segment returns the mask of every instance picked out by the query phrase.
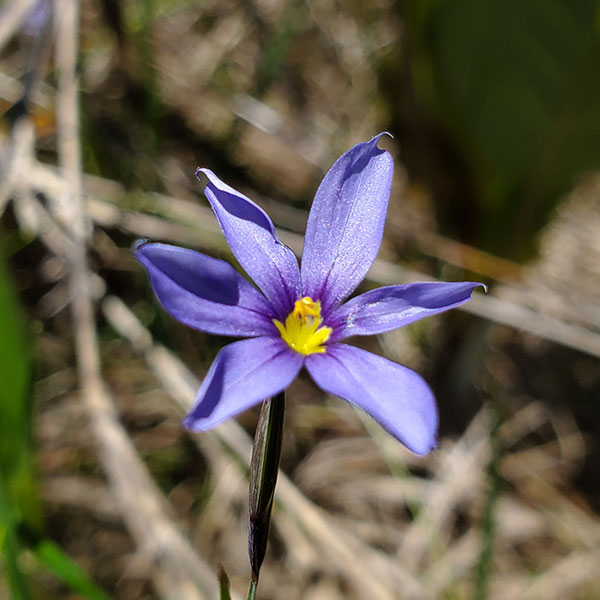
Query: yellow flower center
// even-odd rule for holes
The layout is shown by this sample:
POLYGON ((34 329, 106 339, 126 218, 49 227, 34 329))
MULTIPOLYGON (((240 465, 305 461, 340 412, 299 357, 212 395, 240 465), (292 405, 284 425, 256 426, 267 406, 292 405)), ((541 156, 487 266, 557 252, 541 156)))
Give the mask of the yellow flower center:
POLYGON ((323 353, 327 350, 323 345, 330 337, 333 328, 320 326, 323 320, 321 316, 321 303, 307 296, 296 301, 293 311, 288 315, 284 324, 274 318, 273 321, 283 339, 289 346, 300 354, 307 355, 314 353, 323 353))

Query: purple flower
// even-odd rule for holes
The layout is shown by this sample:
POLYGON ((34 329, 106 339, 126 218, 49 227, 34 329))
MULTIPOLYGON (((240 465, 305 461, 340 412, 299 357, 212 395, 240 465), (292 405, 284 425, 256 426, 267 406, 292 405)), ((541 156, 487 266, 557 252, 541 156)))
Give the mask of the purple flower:
POLYGON ((425 381, 414 371, 366 351, 340 342, 350 336, 382 333, 457 306, 469 300, 478 282, 431 282, 381 287, 345 301, 365 276, 375 258, 381 242, 394 165, 389 153, 376 147, 381 134, 369 141, 355 146, 340 157, 326 175, 317 192, 308 219, 301 269, 292 250, 279 241, 270 217, 252 201, 218 179, 209 169, 199 169, 208 179, 205 192, 234 256, 260 289, 255 288, 228 263, 191 250, 158 243, 138 242, 134 250, 137 258, 147 270, 157 298, 167 312, 186 325, 209 333, 247 338, 227 345, 219 352, 201 386, 194 405, 183 424, 194 431, 205 431, 286 389, 304 366, 319 387, 356 405, 372 416, 379 424, 417 454, 425 454, 435 447, 438 417, 434 396, 425 381))

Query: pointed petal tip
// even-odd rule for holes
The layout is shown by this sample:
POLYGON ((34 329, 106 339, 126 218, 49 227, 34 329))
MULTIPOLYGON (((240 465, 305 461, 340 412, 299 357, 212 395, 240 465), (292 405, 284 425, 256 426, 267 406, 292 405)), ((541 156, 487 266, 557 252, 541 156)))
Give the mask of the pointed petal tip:
POLYGON ((383 136, 388 136, 391 140, 395 139, 393 135, 389 132, 387 131, 383 131, 371 138, 368 143, 370 144, 372 143, 377 144, 379 141, 383 136))
POLYGON ((201 420, 195 419, 192 414, 188 414, 182 421, 182 426, 190 432, 196 433, 200 433, 205 431, 206 429, 202 427, 201 420))
POLYGON ((438 426, 437 411, 436 407, 435 418, 423 418, 424 415, 412 412, 412 423, 410 428, 398 435, 399 431, 395 428, 390 428, 388 424, 379 422, 381 426, 400 442, 407 447, 410 451, 419 456, 424 456, 428 454, 439 447, 437 437, 438 426))
POLYGON ((456 286, 463 286, 463 289, 466 288, 470 294, 469 298, 467 300, 471 298, 474 292, 478 288, 483 288, 483 293, 488 293, 488 286, 485 284, 480 282, 466 281, 457 281, 455 282, 437 282, 444 284, 452 284, 456 286))
POLYGON ((465 282, 463 283, 472 285, 469 299, 473 298, 473 294, 477 288, 483 288, 483 293, 486 294, 489 292, 488 286, 486 284, 479 282, 465 282))
POLYGON ((228 419, 225 417, 220 420, 211 420, 196 418, 190 412, 182 421, 182 427, 190 433, 204 433, 222 424, 228 419))
POLYGON ((195 431, 194 428, 194 421, 191 417, 190 415, 186 415, 186 416, 182 421, 182 426, 186 429, 190 431, 195 431))
POLYGON ((197 167, 195 173, 195 177, 203 187, 205 194, 210 185, 214 189, 220 192, 225 192, 237 196, 241 196, 244 200, 254 204, 251 200, 221 180, 211 169, 204 167, 197 167))
POLYGON ((386 136, 393 140, 394 138, 389 132, 385 131, 378 134, 372 138, 368 142, 364 143, 364 146, 372 148, 376 153, 385 155, 389 162, 393 166, 393 160, 391 155, 389 151, 384 148, 380 148, 378 145, 380 140, 385 136, 386 136))
POLYGON ((369 141, 358 143, 339 157, 326 174, 318 188, 308 217, 301 268, 305 295, 320 297, 324 313, 347 298, 365 276, 376 256, 381 242, 392 181, 394 164, 393 158, 388 151, 377 146, 378 140, 386 133, 380 133, 369 141))
POLYGON ((223 182, 210 169, 200 168, 195 172, 208 179, 203 191, 215 214, 228 244, 241 266, 269 300, 280 318, 287 314, 294 302, 300 295, 301 287, 300 272, 297 259, 293 251, 279 240, 273 222, 263 209, 246 196, 223 182))
POLYGON ((140 249, 145 245, 151 243, 151 240, 150 240, 146 238, 142 238, 133 242, 131 249, 134 255, 137 254, 140 249))
POLYGON ((196 178, 201 184, 205 184, 207 180, 203 180, 202 178, 203 174, 210 182, 211 177, 217 178, 213 171, 207 168, 203 167, 197 167, 195 173, 196 178))
POLYGON ((443 282, 429 281, 380 287, 356 296, 338 307, 329 315, 328 326, 333 327, 332 342, 356 335, 374 335, 405 326, 416 321, 457 307, 471 300, 474 292, 479 286, 486 289, 485 285, 477 282, 443 282))
POLYGON ((204 185, 204 192, 220 222, 221 223, 219 207, 241 219, 254 221, 258 225, 269 232, 273 237, 277 238, 275 227, 267 213, 258 205, 249 198, 224 182, 211 170, 207 168, 198 168, 196 171, 196 176, 200 183, 204 185), (199 175, 203 175, 207 179, 207 183, 201 179, 199 175))
POLYGON ((398 440, 405 444, 410 451, 419 456, 426 456, 431 452, 439 449, 439 443, 435 437, 426 441, 426 443, 421 444, 419 443, 415 444, 414 440, 412 445, 406 444, 406 441, 398 440))

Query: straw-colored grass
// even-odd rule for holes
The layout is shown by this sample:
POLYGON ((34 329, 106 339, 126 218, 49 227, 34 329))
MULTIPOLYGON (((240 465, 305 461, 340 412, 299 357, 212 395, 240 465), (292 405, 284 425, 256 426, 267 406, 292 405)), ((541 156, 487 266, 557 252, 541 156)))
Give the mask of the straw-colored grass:
MULTIPOLYGON (((112 38, 95 2, 82 3, 80 39, 74 6, 62 7, 52 57, 59 74, 55 88, 39 72, 33 88, 33 116, 0 133, 0 211, 30 245, 12 259, 36 339, 35 426, 41 485, 49 534, 117 598, 216 598, 216 575, 222 563, 238 598, 243 596, 250 575, 246 551, 247 471, 255 410, 204 435, 190 436, 179 424, 222 340, 185 329, 160 313, 128 246, 134 238, 148 237, 228 257, 225 242, 191 175, 196 164, 231 166, 232 180, 271 212, 283 240, 300 254, 309 198, 321 174, 346 147, 377 132, 387 116, 377 95, 377 62, 390 53, 402 22, 385 1, 374 1, 367 27, 358 13, 334 3, 224 3, 204 2, 201 9, 182 2, 163 2, 145 22, 135 2, 126 2, 123 41, 112 38), (153 156, 139 152, 145 133, 136 120, 122 148, 128 184, 96 174, 114 151, 114 139, 99 149, 79 130, 79 105, 85 119, 115 116, 128 102, 124 88, 152 85, 164 117, 187 133, 156 139, 153 156), (293 67, 282 74, 272 53, 280 43, 293 67), (50 133, 39 124, 51 113, 50 133), (75 65, 82 59, 82 82, 75 65)), ((600 595, 600 518, 592 503, 599 484, 580 480, 599 451, 590 433, 582 433, 580 410, 599 388, 600 188, 592 176, 576 189, 544 234, 538 261, 518 266, 438 235, 429 196, 410 181, 399 160, 384 243, 366 285, 444 277, 482 276, 493 285, 489 295, 475 298, 458 317, 442 317, 365 342, 373 350, 418 369, 433 379, 443 407, 440 448, 424 458, 415 457, 347 403, 326 396, 304 375, 289 388, 282 463, 269 550, 261 576, 259 597, 286 600, 487 598, 592 599, 600 595), (435 361, 452 360, 449 374, 435 361)), ((22 35, 0 55, 3 101, 12 105, 21 92, 28 40, 22 35)), ((50 597, 66 597, 53 579, 38 577, 50 597)), ((11 33, 0 28, 0 43, 8 43, 20 23, 16 12, 11 33)), ((399 148, 387 141, 396 159, 399 148)))

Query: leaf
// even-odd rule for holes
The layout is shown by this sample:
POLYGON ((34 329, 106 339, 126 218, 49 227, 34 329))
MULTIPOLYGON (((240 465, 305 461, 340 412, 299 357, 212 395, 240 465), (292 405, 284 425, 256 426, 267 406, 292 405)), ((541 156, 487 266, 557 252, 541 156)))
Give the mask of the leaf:
POLYGON ((38 561, 43 566, 56 577, 66 584, 71 590, 77 593, 83 598, 91 600, 111 600, 111 596, 107 595, 101 588, 88 578, 81 568, 51 540, 46 539, 42 539, 32 547, 30 549, 38 561))
POLYGON ((229 579, 222 565, 219 565, 219 580, 220 600, 231 600, 230 591, 230 584, 229 579))
POLYGON ((41 527, 41 508, 35 485, 34 456, 31 447, 31 400, 30 396, 31 376, 31 353, 26 334, 26 329, 19 301, 3 258, 0 253, 0 343, 0 440, 0 484, 5 487, 6 501, 11 505, 16 520, 25 520, 30 527, 39 531, 41 527))
POLYGON ((2 254, 0 254, 0 343, 0 541, 7 578, 12 597, 18 600, 29 598, 26 579, 20 565, 22 545, 18 535, 18 526, 23 519, 28 519, 32 527, 39 527, 41 523, 41 509, 35 486, 34 458, 30 448, 30 392, 31 359, 18 299, 11 282, 2 254))
POLYGON ((7 496, 6 487, 3 480, 2 473, 0 474, 0 567, 4 567, 12 600, 28 600, 30 596, 28 590, 25 577, 20 566, 20 561, 21 549, 16 530, 16 524, 14 518, 12 507, 7 496))

